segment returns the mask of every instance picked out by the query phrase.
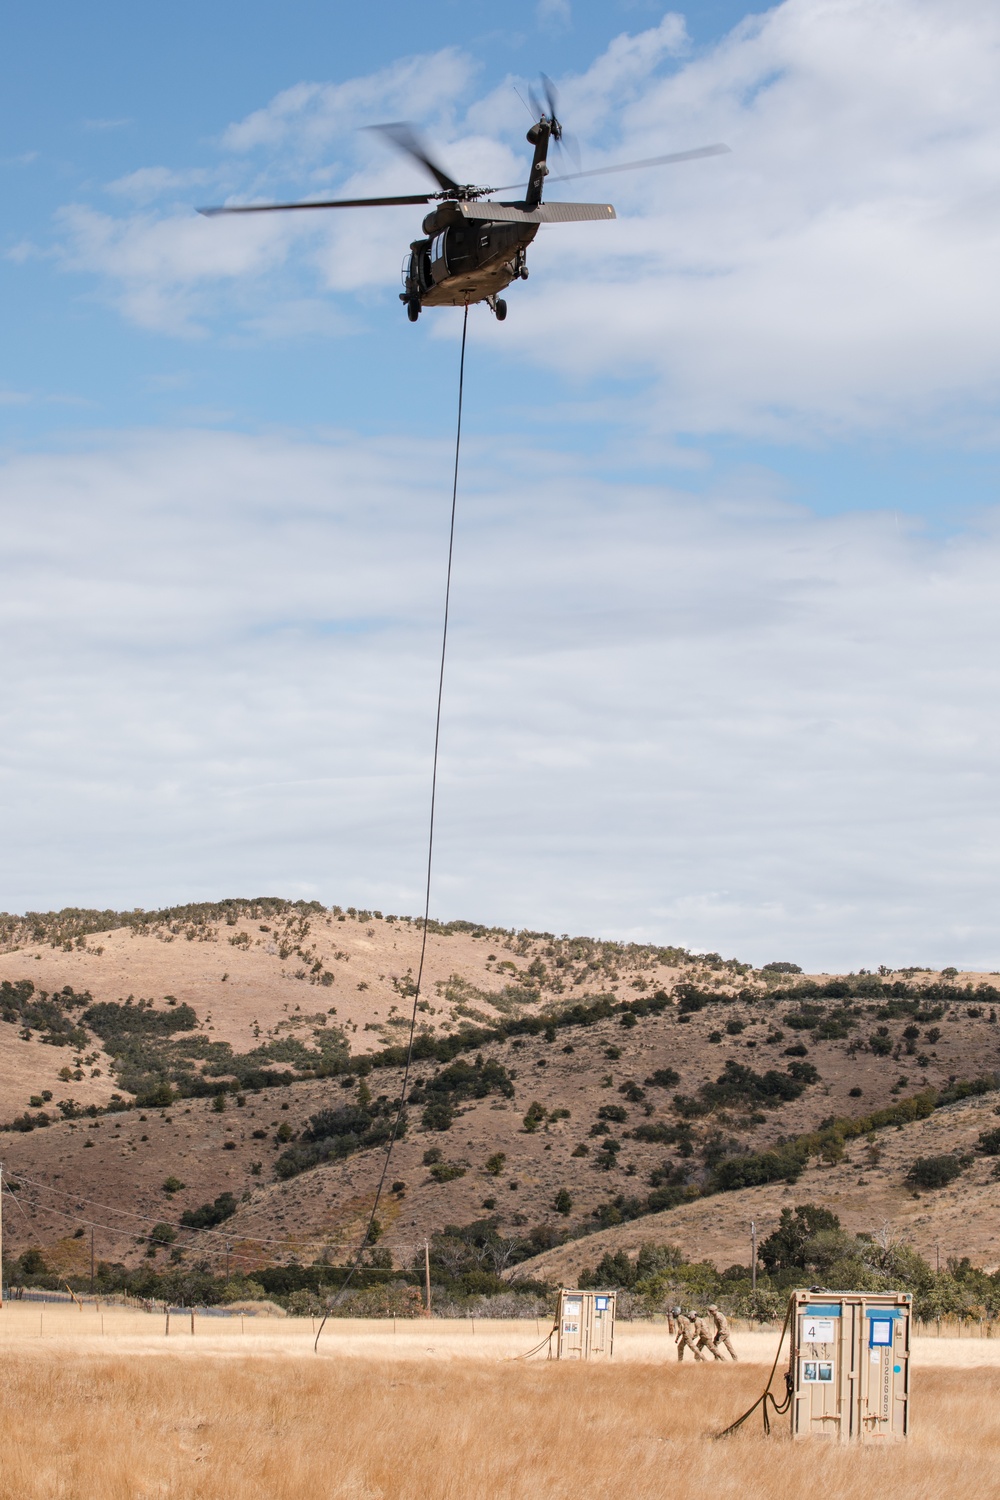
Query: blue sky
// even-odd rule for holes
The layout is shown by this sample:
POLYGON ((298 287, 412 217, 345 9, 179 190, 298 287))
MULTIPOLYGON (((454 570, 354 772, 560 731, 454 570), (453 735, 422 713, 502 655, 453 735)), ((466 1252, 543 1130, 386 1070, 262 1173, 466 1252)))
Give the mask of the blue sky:
POLYGON ((732 156, 588 184, 585 196, 614 199, 618 221, 545 231, 503 326, 474 310, 436 910, 519 925, 648 937, 825 967, 935 961, 1000 967, 995 918, 997 393, 1000 386, 998 16, 979 0, 794 0, 755 15, 721 2, 671 14, 658 5, 545 0, 533 6, 434 4, 343 12, 312 5, 38 7, 6 18, 3 57, 0 428, 6 552, 0 564, 0 618, 10 670, 0 767, 7 864, 0 905, 143 904, 264 889, 406 909, 417 905, 458 321, 448 310, 408 325, 397 297, 399 264, 420 210, 342 215, 308 223, 199 220, 193 206, 221 199, 421 188, 414 170, 358 127, 406 115, 416 120, 460 179, 516 181, 527 152, 522 93, 542 69, 554 78, 584 166, 726 140, 732 156))

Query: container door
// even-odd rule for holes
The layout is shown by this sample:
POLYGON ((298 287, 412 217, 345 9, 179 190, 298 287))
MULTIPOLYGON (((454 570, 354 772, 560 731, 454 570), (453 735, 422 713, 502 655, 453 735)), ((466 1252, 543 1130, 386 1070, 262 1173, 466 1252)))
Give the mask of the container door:
POLYGON ((561 1296, 559 1334, 559 1358, 580 1359, 584 1358, 586 1345, 584 1309, 584 1294, 563 1292, 561 1296))
POLYGON ((860 1435, 865 1442, 904 1437, 907 1431, 909 1331, 906 1311, 891 1307, 869 1307, 864 1318, 864 1337, 861 1361, 860 1402, 860 1435))
POLYGON ((593 1314, 590 1347, 591 1358, 606 1359, 611 1357, 613 1338, 614 1308, 614 1296, 608 1293, 594 1293, 593 1298, 593 1314))
POLYGON ((797 1312, 795 1388, 795 1412, 793 1431, 796 1436, 817 1436, 840 1438, 843 1412, 844 1338, 849 1337, 840 1303, 808 1305, 797 1312))

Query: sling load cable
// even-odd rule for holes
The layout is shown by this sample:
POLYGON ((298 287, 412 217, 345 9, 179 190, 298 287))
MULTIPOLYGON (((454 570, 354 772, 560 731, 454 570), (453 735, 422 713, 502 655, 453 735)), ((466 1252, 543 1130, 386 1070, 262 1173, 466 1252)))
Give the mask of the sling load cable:
POLYGON ((447 648, 461 441, 468 306, 466 302, 463 314, 458 391, 456 435, 443 614, 432 761, 431 788, 427 845, 425 896, 420 953, 414 992, 407 1048, 398 1106, 387 1146, 374 1200, 363 1238, 343 1282, 325 1312, 314 1342, 314 1352, 318 1352, 318 1343, 328 1317, 341 1300, 351 1282, 369 1243, 403 1113, 412 1061, 418 1010, 426 952, 431 894, 436 803, 443 693, 447 648))
POLYGON ((772 1407, 776 1415, 782 1415, 789 1410, 792 1398, 792 1383, 789 1375, 786 1375, 786 1396, 780 1404, 771 1392, 771 1387, 780 1357, 784 1341, 792 1316, 794 1299, 790 1298, 774 1359, 765 1388, 761 1396, 735 1421, 723 1431, 714 1435, 716 1440, 727 1437, 740 1429, 758 1407, 761 1408, 763 1428, 765 1435, 770 1435, 770 1420, 768 1405, 772 1407))

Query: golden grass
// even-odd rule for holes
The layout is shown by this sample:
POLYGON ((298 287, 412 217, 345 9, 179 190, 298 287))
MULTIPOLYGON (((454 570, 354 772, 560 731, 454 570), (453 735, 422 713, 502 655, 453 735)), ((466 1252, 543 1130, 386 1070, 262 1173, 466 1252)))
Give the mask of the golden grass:
POLYGON ((942 1500, 976 1500, 996 1492, 1000 1441, 1000 1368, 917 1370, 914 1377, 914 1432, 909 1444, 879 1451, 761 1437, 758 1429, 717 1444, 709 1437, 751 1403, 763 1383, 760 1365, 701 1366, 638 1362, 598 1366, 471 1359, 337 1358, 335 1345, 322 1357, 296 1355, 82 1353, 40 1340, 33 1348, 8 1343, 0 1366, 0 1500, 498 1500, 653 1500, 711 1494, 714 1500, 778 1500, 821 1492, 824 1500, 942 1500))

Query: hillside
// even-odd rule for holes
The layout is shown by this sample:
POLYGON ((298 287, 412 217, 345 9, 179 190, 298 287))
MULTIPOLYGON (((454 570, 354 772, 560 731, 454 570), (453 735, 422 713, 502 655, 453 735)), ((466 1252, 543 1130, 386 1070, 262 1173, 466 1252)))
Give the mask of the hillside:
MULTIPOLYGON (((910 1159, 933 1150, 969 1149, 998 1095, 958 1103, 877 1134, 877 1163, 866 1141, 848 1140, 839 1162, 828 1141, 789 1147, 832 1119, 852 1119, 916 1097, 925 1113, 958 1081, 1000 1068, 999 994, 983 976, 927 973, 813 977, 759 971, 712 956, 455 924, 430 933, 419 1048, 409 1085, 406 1132, 395 1149, 379 1223, 396 1264, 409 1263, 426 1235, 489 1216, 505 1239, 546 1253, 522 1267, 543 1276, 570 1276, 613 1248, 655 1237, 722 1264, 747 1259, 746 1219, 773 1219, 784 1202, 830 1202, 849 1227, 872 1228, 888 1218, 921 1248, 997 1261, 989 1214, 1000 1190, 981 1159, 951 1187, 915 1198, 902 1182, 910 1159), (750 1171, 775 1178, 731 1192, 750 1171)), ((173 1227, 171 1262, 222 1265, 226 1249, 235 1268, 349 1254, 370 1208, 401 1073, 397 1059, 420 945, 417 925, 407 919, 262 901, 150 915, 80 932, 99 915, 8 921, 0 984, 21 1018, 0 1023, 6 1117, 22 1127, 0 1133, 5 1169, 18 1188, 5 1213, 8 1252, 39 1245, 51 1265, 78 1271, 88 1262, 91 1225, 98 1260, 167 1263, 147 1238, 154 1223, 173 1227), (196 1229, 180 1221, 226 1193, 229 1216, 196 1229)))
MULTIPOLYGON (((129 914, 61 913, 22 918, 0 916, 0 983, 30 981, 36 992, 55 996, 67 988, 96 1002, 148 1001, 159 1011, 172 1002, 192 1007, 200 1040, 226 1043, 237 1054, 268 1050, 264 1065, 289 1068, 302 1048, 328 1050, 332 1039, 341 1039, 355 1056, 407 1036, 422 934, 416 919, 271 899, 129 914)), ((429 936, 419 1020, 421 1032, 446 1034, 469 1022, 489 1023, 539 1007, 558 1009, 593 987, 615 994, 673 985, 682 973, 700 984, 738 979, 747 966, 725 965, 715 956, 695 958, 682 950, 515 933, 466 923, 433 926, 429 936)), ((107 1103, 116 1087, 112 1060, 93 1029, 73 1051, 56 1045, 59 1036, 0 1019, 0 1122, 20 1112, 43 1090, 84 1104, 107 1103), (69 1063, 74 1076, 69 1081, 58 1075, 69 1063)))
POLYGON ((605 1254, 623 1250, 634 1258, 642 1242, 677 1245, 690 1260, 707 1259, 721 1269, 734 1264, 748 1264, 750 1219, 755 1219, 761 1239, 776 1227, 782 1208, 809 1201, 834 1210, 848 1233, 874 1233, 887 1226, 933 1265, 966 1256, 989 1272, 1000 1267, 1000 1185, 995 1174, 996 1158, 978 1156, 954 1183, 932 1190, 914 1190, 903 1180, 915 1159, 953 1152, 974 1155, 980 1133, 998 1128, 996 1094, 950 1105, 924 1120, 878 1133, 875 1153, 864 1138, 857 1140, 837 1165, 814 1164, 793 1185, 777 1182, 713 1197, 611 1228, 534 1257, 520 1265, 518 1273, 572 1286, 581 1272, 594 1266, 605 1254))

